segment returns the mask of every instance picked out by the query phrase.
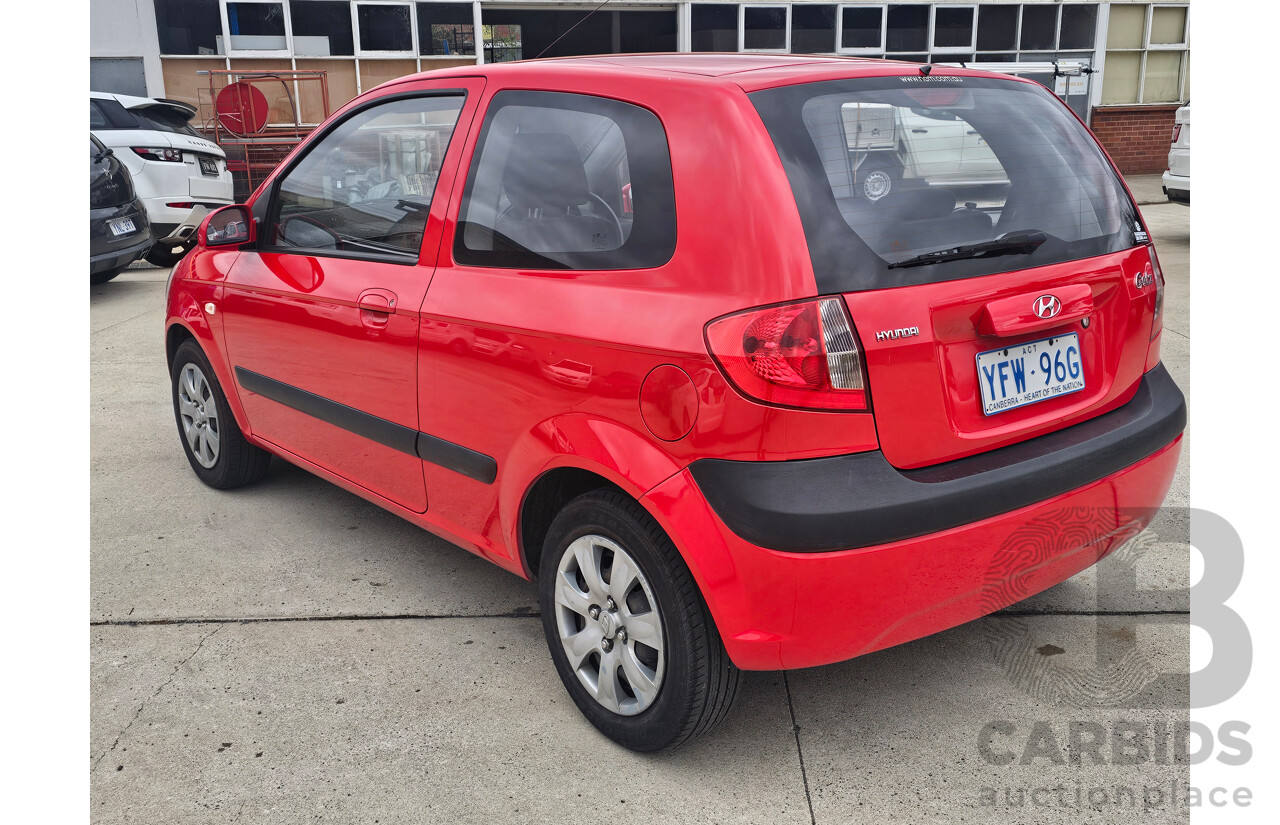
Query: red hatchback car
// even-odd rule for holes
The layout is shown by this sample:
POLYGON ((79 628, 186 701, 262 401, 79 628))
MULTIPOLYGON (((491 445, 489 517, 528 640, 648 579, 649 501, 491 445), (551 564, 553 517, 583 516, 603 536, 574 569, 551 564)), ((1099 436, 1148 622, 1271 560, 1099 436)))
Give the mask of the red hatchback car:
POLYGON ((790 669, 836 662, 918 638, 995 611, 1084 570, 1145 525, 1171 485, 1186 419, 1184 398, 1159 361, 1163 279, 1140 214, 1107 156, 1069 109, 1039 84, 970 70, 881 61, 777 56, 683 54, 591 57, 452 69, 405 77, 357 97, 312 134, 243 205, 213 213, 167 286, 166 342, 178 428, 193 471, 210 486, 229 489, 261 478, 276 454, 538 584, 545 632, 557 670, 578 708, 605 734, 636 751, 670 747, 713 726, 727 713, 743 670, 790 669))

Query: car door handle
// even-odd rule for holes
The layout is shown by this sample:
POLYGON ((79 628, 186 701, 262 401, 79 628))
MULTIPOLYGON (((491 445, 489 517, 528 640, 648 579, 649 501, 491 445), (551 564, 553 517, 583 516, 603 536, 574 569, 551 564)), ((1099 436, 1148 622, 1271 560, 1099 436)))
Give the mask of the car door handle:
POLYGON ((377 288, 363 290, 357 300, 357 305, 362 311, 376 313, 385 315, 395 312, 397 300, 395 294, 389 290, 377 288))
POLYGON ((928 132, 928 129, 922 128, 913 128, 911 131, 918 134, 924 134, 928 132))
POLYGON ((364 290, 357 299, 361 324, 372 330, 382 330, 388 325, 390 315, 395 313, 396 295, 388 290, 375 288, 364 290))
POLYGON ((976 130, 967 130, 966 133, 968 135, 975 135, 977 134, 976 130))

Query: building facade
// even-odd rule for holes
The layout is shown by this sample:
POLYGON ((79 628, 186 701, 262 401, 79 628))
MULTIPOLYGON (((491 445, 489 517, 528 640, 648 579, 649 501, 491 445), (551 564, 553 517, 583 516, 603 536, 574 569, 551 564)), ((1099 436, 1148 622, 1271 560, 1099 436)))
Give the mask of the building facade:
MULTIPOLYGON (((466 2, 383 0, 94 0, 91 9, 91 86, 96 90, 182 99, 198 105, 208 94, 208 70, 264 71, 324 70, 331 109, 391 78, 440 67, 569 55, 658 51, 729 51, 881 57, 934 63, 1041 63, 1058 60, 1084 64, 1094 73, 1075 78, 1040 77, 1086 119, 1126 173, 1163 172, 1175 108, 1189 100, 1189 2, 986 0, 967 2, 905 3, 746 0, 738 3, 613 0, 604 5, 556 0, 473 0, 466 2)), ((302 123, 318 121, 324 113, 314 93, 300 94, 289 106, 302 123)))

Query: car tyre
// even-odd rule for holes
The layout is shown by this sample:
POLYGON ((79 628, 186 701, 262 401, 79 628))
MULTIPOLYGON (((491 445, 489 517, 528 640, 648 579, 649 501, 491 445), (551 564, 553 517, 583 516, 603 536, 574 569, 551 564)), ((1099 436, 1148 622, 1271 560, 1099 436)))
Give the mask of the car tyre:
POLYGON ((187 253, 191 247, 183 245, 170 246, 166 244, 157 243, 145 254, 145 259, 154 266, 165 268, 170 268, 177 264, 187 253))
POLYGON ((192 469, 205 484, 218 489, 230 489, 246 485, 261 479, 268 470, 271 454, 247 441, 240 430, 215 374, 203 352, 194 339, 187 339, 176 351, 171 370, 173 406, 181 442, 192 469))
POLYGON ((539 573, 539 598, 544 631, 558 674, 575 704, 587 719, 610 739, 634 751, 651 752, 674 747, 713 728, 726 716, 740 684, 740 671, 732 664, 692 575, 668 535, 636 501, 616 490, 595 490, 572 500, 553 520, 544 544, 539 573))
POLYGON ((859 195, 873 202, 878 201, 889 195, 893 190, 902 176, 902 167, 892 161, 877 159, 868 159, 857 171, 857 177, 858 181, 856 190, 859 195))
POLYGON ((110 281, 119 275, 126 267, 119 267, 113 269, 103 270, 95 273, 91 273, 90 278, 91 285, 96 285, 103 284, 110 281))

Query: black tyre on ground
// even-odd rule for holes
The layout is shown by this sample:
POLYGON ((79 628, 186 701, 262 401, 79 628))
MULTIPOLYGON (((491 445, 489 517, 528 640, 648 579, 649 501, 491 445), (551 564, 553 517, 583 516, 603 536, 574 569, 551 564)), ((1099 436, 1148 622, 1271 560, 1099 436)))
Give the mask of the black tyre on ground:
POLYGON ((214 488, 229 489, 242 486, 258 480, 267 473, 271 454, 249 443, 240 431, 215 374, 201 349, 192 338, 179 345, 171 369, 173 405, 181 442, 192 469, 203 482, 214 488))
POLYGON ((740 683, 740 671, 731 663, 694 579, 671 540, 640 504, 617 490, 595 490, 572 500, 555 518, 549 530, 540 563, 539 594, 544 631, 558 673, 577 707, 603 734, 633 751, 650 752, 677 746, 717 725, 727 715, 740 683))
POLYGON ((96 285, 108 282, 116 277, 123 271, 125 267, 118 268, 100 271, 96 273, 91 273, 90 278, 91 285, 96 285))
POLYGON ((168 268, 177 264, 191 248, 186 246, 171 246, 164 244, 156 243, 146 254, 145 259, 154 266, 168 268))

